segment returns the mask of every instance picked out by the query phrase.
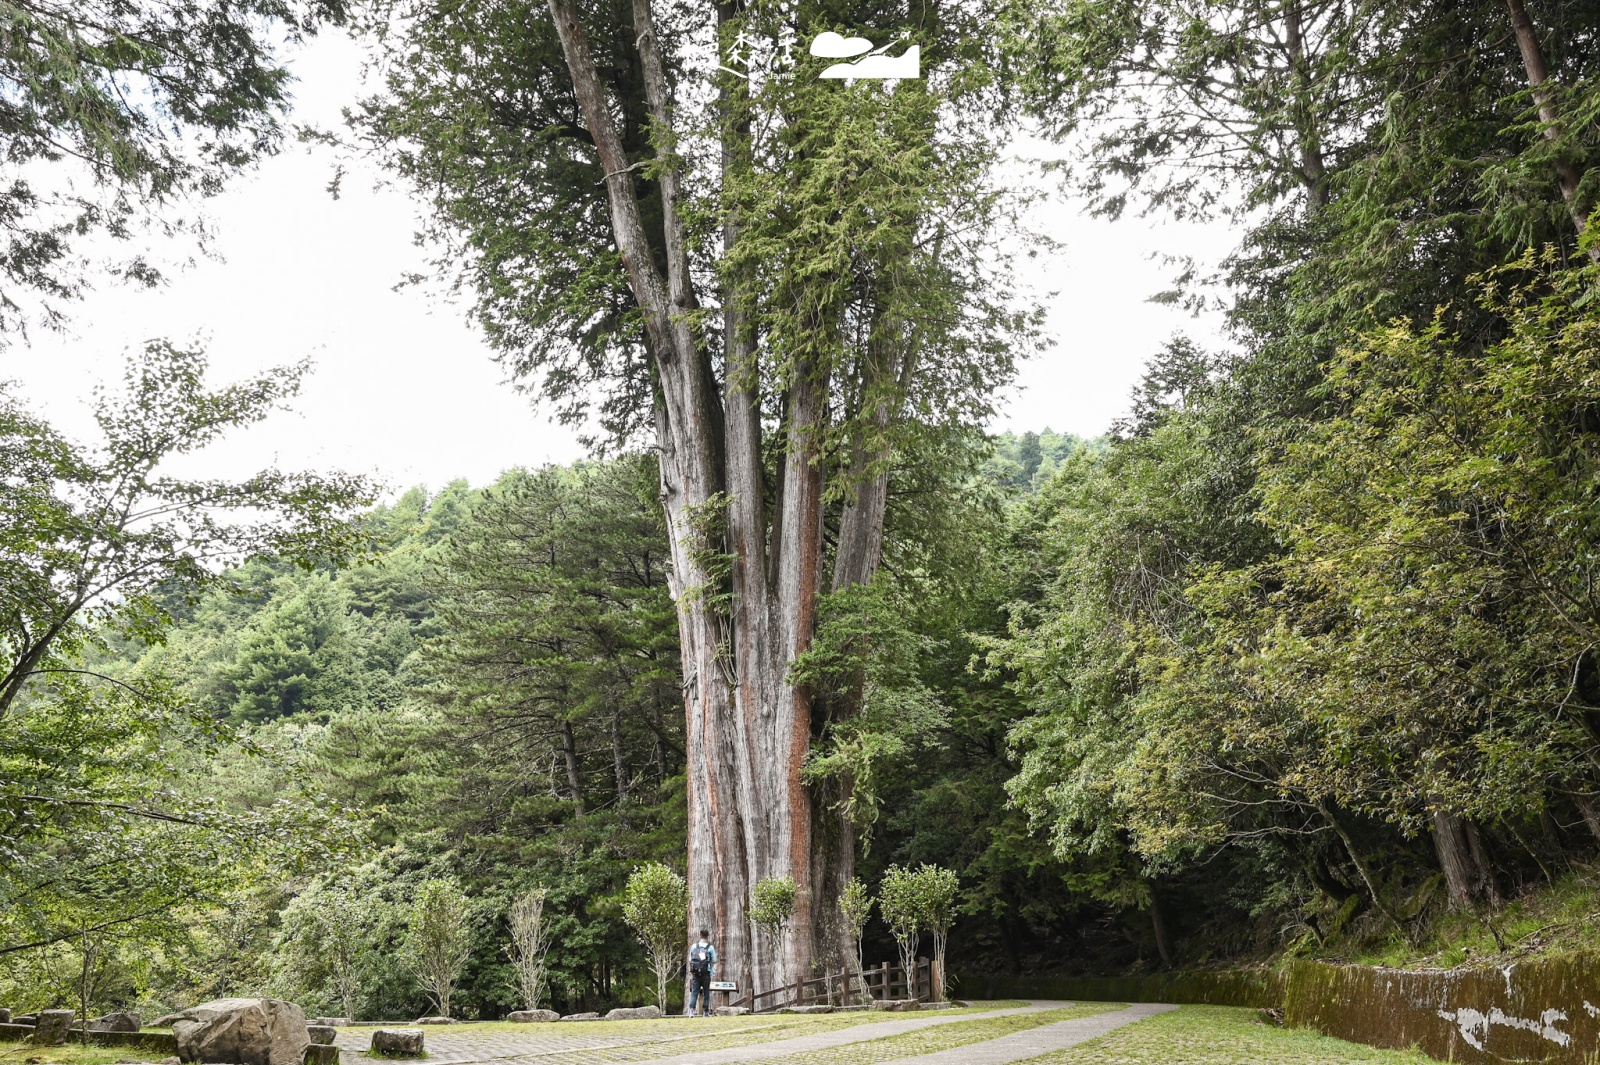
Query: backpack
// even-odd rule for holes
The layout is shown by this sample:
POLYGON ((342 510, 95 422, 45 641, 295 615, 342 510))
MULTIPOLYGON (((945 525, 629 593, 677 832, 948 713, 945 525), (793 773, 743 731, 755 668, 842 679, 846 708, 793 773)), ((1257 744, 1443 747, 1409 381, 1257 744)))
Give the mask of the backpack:
POLYGON ((696 944, 690 949, 689 962, 690 971, 697 973, 710 971, 710 961, 711 949, 709 944, 696 944))

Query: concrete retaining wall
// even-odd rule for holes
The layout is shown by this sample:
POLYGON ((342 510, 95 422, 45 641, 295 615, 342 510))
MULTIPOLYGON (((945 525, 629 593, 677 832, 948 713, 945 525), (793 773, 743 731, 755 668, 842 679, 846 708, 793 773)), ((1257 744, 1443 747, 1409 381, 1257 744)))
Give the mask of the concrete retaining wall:
POLYGON ((1260 1008, 1283 1007, 1286 1025, 1311 1029, 1353 1042, 1388 1048, 1417 1047, 1438 1060, 1465 1063, 1541 1062, 1551 1065, 1594 1065, 1600 1061, 1600 955, 1578 954, 1492 969, 1406 970, 1312 962, 1296 962, 1287 972, 1259 970, 1178 973, 1124 978, 1034 978, 972 977, 962 983, 958 994, 998 998, 1028 998, 1225 1005, 1260 1008))
POLYGON ((1572 955, 1494 969, 1406 970, 1300 962, 1291 969, 1284 1005, 1286 1023, 1369 1045, 1393 1048, 1416 1046, 1439 1060, 1467 1063, 1544 1062, 1553 1065, 1588 1065, 1600 1059, 1600 956, 1572 955))

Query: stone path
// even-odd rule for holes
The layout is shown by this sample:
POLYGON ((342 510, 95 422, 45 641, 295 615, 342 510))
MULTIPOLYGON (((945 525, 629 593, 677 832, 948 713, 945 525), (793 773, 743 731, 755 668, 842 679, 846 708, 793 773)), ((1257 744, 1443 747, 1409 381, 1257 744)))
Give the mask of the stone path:
POLYGON ((895 1065, 1006 1065, 1077 1045, 1119 1028, 1158 1014, 1174 1010, 1176 1006, 1161 1004, 1137 1004, 1123 1010, 1054 1023, 1000 1037, 986 1042, 962 1046, 919 1056, 897 1059, 895 1065))
MULTIPOLYGON (((774 1025, 760 1024, 731 1028, 700 1028, 692 1018, 671 1018, 664 1021, 638 1022, 637 1034, 619 1034, 611 1024, 608 1032, 596 1034, 583 1022, 536 1024, 521 1030, 486 1033, 469 1026, 423 1026, 429 1065, 462 1065, 550 1055, 656 1045, 668 1054, 672 1044, 747 1033, 756 1034, 774 1025)), ((921 1014, 897 1015, 900 1019, 864 1023, 813 1035, 771 1040, 742 1047, 700 1051, 663 1058, 651 1058, 652 1065, 685 1062, 705 1063, 746 1061, 894 1035, 936 1025, 1057 1008, 1059 1003, 1040 1004, 954 1016, 921 1014), (785 1048, 766 1053, 766 1048, 785 1048)), ((351 1027, 339 1029, 334 1043, 340 1047, 343 1065, 363 1065, 371 1060, 360 1054, 370 1047, 372 1027, 351 1027)), ((397 1023, 391 1027, 409 1027, 413 1025, 397 1023)))
POLYGON ((821 1050, 898 1035, 946 1024, 1044 1011, 1069 1005, 1057 1002, 1034 1002, 1027 1006, 954 1016, 909 1016, 904 1019, 858 1025, 832 1031, 771 1041, 749 1046, 696 1052, 651 1060, 651 1065, 729 1065, 775 1058, 821 1050))
MULTIPOLYGON (((623 1056, 657 1065, 735 1065, 818 1051, 904 1034, 942 1025, 1047 1011, 1072 1005, 1066 1002, 1035 1001, 1026 1006, 963 1014, 913 1014, 810 1034, 771 1039, 741 1046, 672 1053, 673 1046, 708 1037, 718 1039, 740 1034, 757 1035, 766 1025, 701 1030, 693 1019, 658 1022, 641 1022, 637 1034, 619 1034, 613 1026, 605 1033, 586 1033, 582 1023, 532 1025, 525 1031, 473 1032, 471 1028, 425 1027, 429 1065, 457 1065, 555 1057, 586 1060, 613 1059, 606 1051, 634 1051, 623 1056), (660 1056, 651 1056, 645 1048, 659 1048, 660 1056)), ((987 1041, 896 1061, 897 1065, 1003 1065, 1069 1047, 1175 1006, 1137 1005, 1123 1010, 1051 1024, 987 1041)), ((366 1065, 371 1060, 358 1053, 369 1048, 372 1028, 341 1028, 336 1039, 344 1065, 366 1065)))

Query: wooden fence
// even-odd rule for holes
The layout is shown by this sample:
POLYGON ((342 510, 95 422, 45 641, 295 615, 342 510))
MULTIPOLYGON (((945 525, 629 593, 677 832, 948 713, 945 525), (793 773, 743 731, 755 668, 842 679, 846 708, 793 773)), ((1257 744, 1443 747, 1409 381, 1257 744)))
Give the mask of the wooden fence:
POLYGON ((848 968, 763 991, 748 993, 728 1003, 760 1013, 798 1006, 815 1005, 847 1006, 900 999, 931 999, 934 994, 933 963, 928 959, 918 959, 908 979, 905 967, 885 964, 858 973, 848 968))

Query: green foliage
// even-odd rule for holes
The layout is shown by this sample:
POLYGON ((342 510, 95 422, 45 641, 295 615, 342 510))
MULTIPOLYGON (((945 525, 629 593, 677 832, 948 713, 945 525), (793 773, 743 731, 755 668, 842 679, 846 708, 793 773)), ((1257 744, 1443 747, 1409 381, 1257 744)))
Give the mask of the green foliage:
MULTIPOLYGON (((679 145, 657 144, 639 79, 616 73, 638 63, 632 19, 585 7, 587 43, 619 108, 622 145, 641 172, 636 185, 648 220, 660 219, 662 158, 679 151, 691 256, 706 277, 747 278, 740 297, 762 342, 752 365, 724 367, 730 377, 753 372, 763 406, 783 420, 783 398, 803 364, 832 383, 843 403, 826 434, 840 449, 910 446, 930 429, 982 421, 993 389, 1013 375, 1016 357, 1034 345, 1037 321, 1018 309, 1001 243, 978 235, 1014 231, 1019 198, 1006 187, 995 128, 1004 118, 997 85, 1006 70, 986 61, 998 19, 985 5, 958 5, 916 25, 911 38, 941 73, 887 92, 872 83, 817 83, 815 60, 805 57, 806 73, 734 93, 727 106, 763 118, 731 125, 711 93, 688 92, 699 16, 674 5, 655 4, 651 13, 672 79, 686 86, 674 112, 679 145), (917 373, 883 373, 884 353, 909 346, 917 373), (733 153, 727 174, 704 144, 725 137, 733 153), (722 222, 738 217, 735 245, 718 254, 722 222), (878 423, 879 401, 902 403, 908 416, 878 423)), ((468 9, 429 3, 376 5, 368 19, 382 41, 383 90, 355 114, 355 132, 404 179, 429 190, 428 242, 439 249, 437 274, 472 292, 491 345, 571 421, 595 402, 606 434, 624 440, 649 424, 652 392, 641 327, 610 228, 603 173, 571 108, 572 86, 553 23, 543 5, 515 2, 468 9), (520 99, 513 113, 485 101, 520 99)), ((826 27, 871 24, 874 11, 852 10, 735 11, 718 32, 813 35, 826 27)), ((715 280, 701 283, 695 324, 710 335, 717 305, 734 303, 715 280)))
POLYGON ((994 479, 1012 489, 1036 491, 1050 480, 1059 466, 1075 451, 1092 443, 1072 434, 1059 434, 1046 427, 1042 432, 1028 431, 1018 435, 1008 431, 994 438, 994 453, 986 464, 986 472, 994 479))
POLYGON ((91 449, 67 441, 7 396, 0 407, 0 448, 17 461, 6 468, 0 599, 0 839, 0 944, 14 964, 46 970, 73 952, 80 1008, 111 992, 96 969, 121 970, 115 995, 124 1002, 155 977, 147 952, 157 944, 178 951, 209 908, 231 903, 265 874, 296 875, 319 868, 351 846, 354 829, 342 811, 281 759, 192 706, 162 664, 128 662, 144 645, 160 640, 175 611, 219 582, 214 567, 257 552, 274 551, 306 563, 351 547, 345 516, 368 489, 357 479, 265 471, 245 481, 189 481, 157 472, 163 462, 201 448, 229 430, 258 421, 296 389, 300 370, 279 370, 253 381, 216 390, 206 388, 204 356, 156 342, 130 360, 123 395, 99 395, 95 408, 103 442, 91 449), (258 806, 234 802, 195 784, 187 769, 209 759, 270 766, 278 781, 273 801, 258 806))
POLYGON ((275 979, 290 997, 303 1005, 335 1008, 339 1016, 354 1018, 362 1015, 364 984, 374 964, 372 936, 379 917, 374 899, 357 894, 348 880, 328 878, 298 895, 280 912, 281 932, 274 950, 276 966, 275 979))
POLYGON ((840 897, 839 906, 845 929, 855 945, 856 951, 857 971, 864 971, 865 967, 862 952, 862 936, 870 917, 873 901, 866 884, 858 878, 852 878, 846 885, 840 897))
MULTIPOLYGON (((651 498, 652 464, 631 457, 611 463, 509 473, 480 493, 452 487, 434 500, 414 492, 363 521, 388 546, 373 563, 343 569, 332 579, 355 603, 349 615, 368 703, 353 709, 334 707, 326 725, 315 725, 305 749, 317 775, 342 800, 371 811, 377 837, 389 847, 364 884, 406 903, 418 877, 454 876, 473 899, 472 950, 454 997, 483 1017, 526 1006, 504 922, 515 898, 536 886, 546 892, 542 918, 552 943, 543 977, 549 1000, 570 1010, 649 1000, 640 944, 623 919, 619 897, 631 869, 681 855, 684 809, 675 616, 666 590, 665 539, 651 498), (446 504, 458 509, 444 531, 446 504)), ((403 979, 380 969, 368 974, 367 1015, 401 1015, 421 1009, 403 979)))
POLYGON ((820 697, 849 702, 854 712, 829 724, 820 742, 814 745, 802 771, 807 782, 839 794, 838 811, 859 830, 868 829, 880 814, 885 777, 935 740, 948 712, 920 673, 931 640, 914 628, 912 609, 891 581, 884 579, 865 585, 855 585, 831 594, 822 606, 820 628, 809 649, 796 659, 791 674, 794 683, 805 684, 820 697))
POLYGON ((306 367, 278 368, 257 379, 213 391, 206 388, 206 356, 155 340, 129 360, 121 395, 99 394, 94 410, 103 442, 91 449, 66 441, 9 396, 0 397, 0 431, 8 457, 4 552, 6 575, 0 643, 0 716, 32 680, 70 668, 64 660, 89 645, 91 630, 154 642, 172 617, 169 607, 218 582, 217 568, 268 552, 300 565, 347 552, 354 546, 347 518, 371 490, 363 479, 265 470, 239 482, 183 480, 157 471, 164 461, 200 450, 229 431, 258 422, 296 393, 306 367))
POLYGON ((634 870, 622 892, 622 913, 649 953, 656 977, 657 1002, 664 1012, 667 1008, 667 984, 682 966, 688 914, 688 889, 683 877, 664 865, 653 863, 634 870))
POLYGON ((927 925, 923 885, 915 870, 897 865, 885 869, 879 888, 878 901, 880 913, 899 947, 901 965, 908 974, 914 971, 920 934, 927 925))
POLYGON ((404 942, 404 956, 406 964, 426 991, 435 998, 442 1016, 450 1016, 452 994, 470 953, 469 901, 453 881, 434 879, 425 881, 420 885, 408 917, 404 942))
MULTIPOLYGON (((12 88, 3 140, 7 167, 0 207, 5 222, 0 265, 7 282, 0 308, 0 331, 12 332, 38 320, 55 327, 63 320, 62 301, 80 297, 90 282, 73 239, 93 233, 126 240, 148 221, 169 231, 197 225, 198 220, 170 216, 169 209, 193 197, 215 195, 227 180, 279 146, 291 78, 278 52, 284 41, 299 42, 323 21, 341 19, 346 6, 339 0, 255 0, 223 4, 208 0, 92 2, 71 5, 17 4, 6 9, 8 30, 0 46, 0 78, 12 88)), ((110 274, 145 285, 160 284, 162 273, 140 254, 109 262, 110 274)))
POLYGON ((765 877, 752 884, 750 902, 746 912, 750 921, 768 936, 771 948, 783 959, 779 969, 784 979, 788 979, 787 954, 784 948, 784 933, 793 916, 798 889, 794 881, 788 877, 765 877))
POLYGON ((781 936, 783 930, 793 915, 797 892, 797 888, 793 880, 787 877, 767 877, 756 882, 751 888, 751 904, 748 911, 752 921, 774 937, 781 936))
POLYGON ((923 864, 916 872, 925 927, 935 936, 936 956, 942 957, 942 940, 946 936, 955 916, 955 904, 959 890, 959 878, 954 871, 936 866, 923 864))
POLYGON ((326 575, 314 575, 311 579, 288 586, 235 637, 232 662, 218 672, 223 697, 232 707, 232 715, 245 721, 260 721, 314 711, 324 714, 364 702, 358 677, 351 675, 355 649, 350 601, 326 575))
POLYGON ((935 958, 943 963, 948 932, 954 917, 954 907, 959 891, 959 878, 954 871, 925 863, 916 868, 890 866, 884 873, 879 892, 879 910, 900 948, 902 964, 909 973, 914 968, 921 931, 931 932, 934 938, 935 958))

